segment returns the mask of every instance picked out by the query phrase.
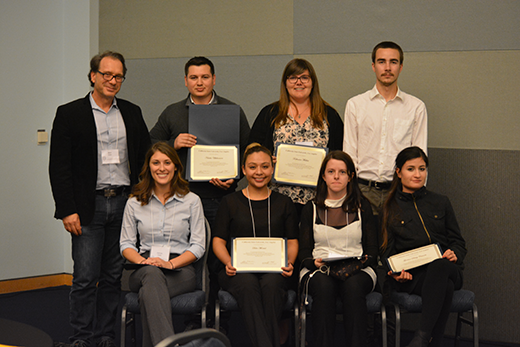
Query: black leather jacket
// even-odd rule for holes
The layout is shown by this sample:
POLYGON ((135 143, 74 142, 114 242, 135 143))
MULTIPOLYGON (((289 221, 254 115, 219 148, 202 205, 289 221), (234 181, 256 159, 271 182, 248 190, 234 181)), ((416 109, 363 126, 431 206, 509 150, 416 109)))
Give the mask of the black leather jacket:
POLYGON ((467 252, 466 246, 449 199, 445 196, 428 191, 425 186, 412 194, 406 193, 399 187, 395 197, 397 206, 395 218, 391 218, 388 227, 388 245, 383 255, 383 262, 386 267, 386 259, 392 255, 396 254, 433 243, 438 243, 441 247, 443 252, 450 248, 457 256, 457 260, 456 264, 463 270, 463 261, 467 252))

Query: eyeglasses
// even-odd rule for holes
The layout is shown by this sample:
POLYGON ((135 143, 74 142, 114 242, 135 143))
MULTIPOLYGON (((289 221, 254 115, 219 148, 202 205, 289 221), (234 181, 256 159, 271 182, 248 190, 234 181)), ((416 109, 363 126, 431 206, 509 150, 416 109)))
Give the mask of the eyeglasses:
POLYGON ((107 73, 103 73, 99 71, 96 72, 100 74, 103 76, 103 77, 105 81, 110 81, 115 78, 116 82, 118 83, 122 83, 125 79, 125 77, 123 76, 118 75, 114 75, 107 73))
POLYGON ((305 84, 310 82, 311 80, 310 76, 308 75, 303 75, 299 77, 295 76, 291 76, 287 77, 287 80, 292 84, 296 84, 299 79, 301 83, 305 84))

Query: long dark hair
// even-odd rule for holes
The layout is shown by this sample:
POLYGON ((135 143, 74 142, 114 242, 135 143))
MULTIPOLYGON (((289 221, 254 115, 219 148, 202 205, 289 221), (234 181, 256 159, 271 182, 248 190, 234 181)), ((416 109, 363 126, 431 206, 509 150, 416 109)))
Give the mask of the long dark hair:
POLYGON ((320 94, 319 85, 317 75, 311 63, 305 59, 295 58, 288 63, 284 69, 281 80, 280 91, 280 99, 272 105, 274 106, 278 105, 279 108, 277 116, 273 120, 271 124, 278 128, 286 123, 288 118, 287 116, 291 102, 289 94, 286 87, 287 79, 291 76, 298 75, 307 70, 312 81, 312 89, 309 96, 311 107, 311 112, 310 117, 311 123, 314 128, 323 129, 325 122, 328 126, 327 113, 327 106, 329 106, 322 98, 320 94))
POLYGON ((168 156, 177 169, 174 174, 174 176, 170 183, 170 189, 168 199, 175 194, 182 197, 186 195, 189 191, 189 186, 187 181, 182 178, 183 168, 182 164, 174 148, 165 142, 157 142, 147 151, 144 164, 140 176, 140 182, 136 184, 130 197, 135 196, 142 206, 147 205, 151 197, 155 182, 152 176, 150 168, 150 162, 153 155, 158 151, 168 156))
POLYGON ((398 177, 397 170, 401 171, 406 162, 418 158, 422 158, 424 161, 427 168, 429 164, 428 158, 423 150, 415 145, 404 149, 396 156, 395 167, 391 187, 387 198, 383 206, 382 212, 381 235, 383 242, 381 246, 381 250, 385 250, 388 244, 388 225, 397 215, 397 205, 395 201, 396 190, 401 186, 401 179, 398 177))
POLYGON ((359 188, 355 166, 353 161, 347 153, 339 150, 335 150, 328 153, 321 164, 314 201, 317 207, 325 209, 325 202, 328 192, 327 184, 323 178, 328 162, 332 159, 342 161, 346 164, 347 172, 350 178, 350 181, 347 186, 347 192, 345 201, 343 202, 342 209, 346 212, 357 212, 361 205, 361 200, 363 196, 359 188))

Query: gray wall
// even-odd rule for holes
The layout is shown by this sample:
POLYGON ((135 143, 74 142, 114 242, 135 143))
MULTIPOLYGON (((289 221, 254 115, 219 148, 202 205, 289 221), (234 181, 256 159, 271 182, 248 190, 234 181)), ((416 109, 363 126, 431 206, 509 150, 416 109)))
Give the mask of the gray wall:
POLYGON ((129 75, 120 95, 141 104, 148 126, 153 126, 160 112, 169 104, 185 97, 187 92, 183 82, 183 65, 190 56, 199 55, 209 56, 216 64, 217 92, 242 105, 251 124, 262 107, 278 98, 281 73, 286 63, 293 57, 303 57, 312 62, 318 73, 322 96, 342 114, 347 99, 372 87, 375 80, 370 65, 370 51, 375 44, 384 40, 397 41, 405 50, 404 69, 400 76, 400 88, 422 99, 427 105, 429 116, 429 148, 431 160, 429 188, 449 196, 454 206, 469 249, 465 274, 465 287, 475 292, 480 312, 481 339, 520 343, 520 332, 512 322, 520 318, 520 300, 516 294, 519 282, 514 271, 520 261, 517 250, 519 246, 518 181, 516 174, 520 167, 520 143, 519 90, 520 32, 518 28, 520 1, 469 0, 451 1, 323 1, 305 0, 283 1, 161 1, 101 1, 100 8, 100 49, 117 49, 128 57, 129 75))
POLYGON ((98 52, 98 12, 97 1, 75 1, 49 0, 43 1, 21 0, 0 0, 0 86, 0 149, 2 180, 0 187, 0 239, 0 280, 71 272, 70 245, 70 236, 63 228, 61 222, 53 219, 54 203, 51 195, 47 170, 49 145, 37 146, 37 129, 50 131, 57 105, 82 96, 88 92, 89 86, 86 76, 92 51, 98 52))

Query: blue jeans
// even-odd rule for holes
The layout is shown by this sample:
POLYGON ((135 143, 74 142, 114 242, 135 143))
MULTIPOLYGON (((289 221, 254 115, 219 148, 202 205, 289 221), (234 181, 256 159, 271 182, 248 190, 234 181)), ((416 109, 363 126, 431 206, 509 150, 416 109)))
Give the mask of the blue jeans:
POLYGON ((98 342, 103 339, 115 337, 115 323, 120 295, 123 260, 119 250, 119 244, 123 213, 127 200, 127 196, 106 197, 97 195, 95 203, 95 212, 92 222, 88 225, 82 225, 82 236, 72 236, 72 257, 74 262, 72 287, 70 294, 70 321, 74 331, 74 335, 70 337, 70 341, 80 340, 98 342))

